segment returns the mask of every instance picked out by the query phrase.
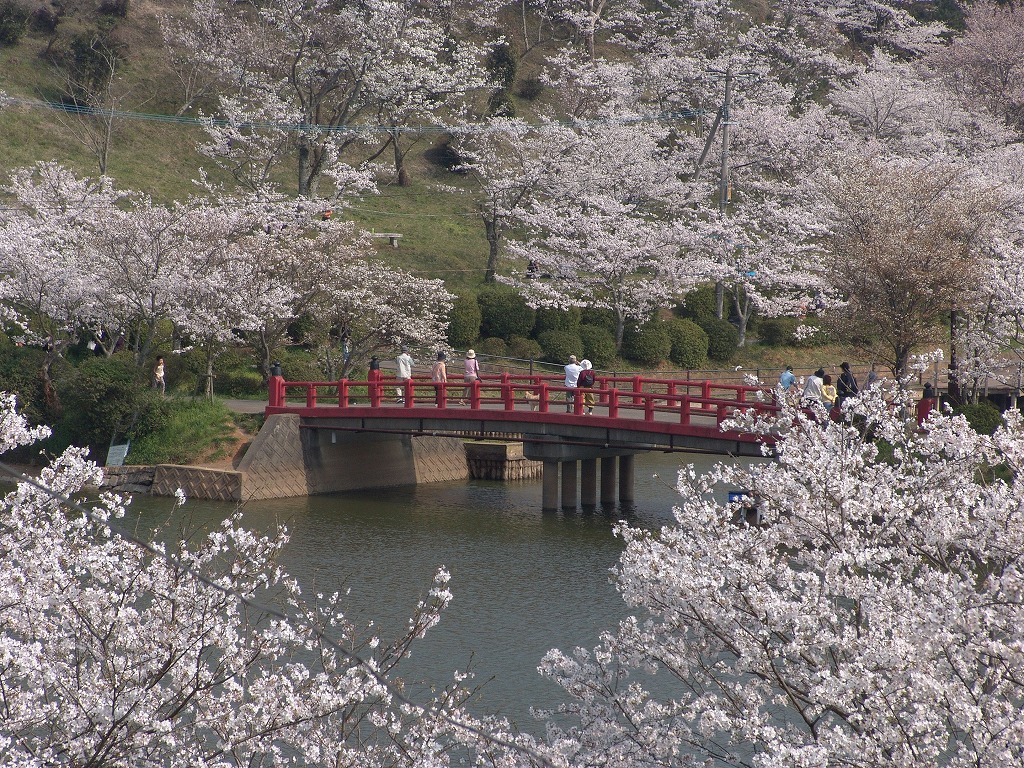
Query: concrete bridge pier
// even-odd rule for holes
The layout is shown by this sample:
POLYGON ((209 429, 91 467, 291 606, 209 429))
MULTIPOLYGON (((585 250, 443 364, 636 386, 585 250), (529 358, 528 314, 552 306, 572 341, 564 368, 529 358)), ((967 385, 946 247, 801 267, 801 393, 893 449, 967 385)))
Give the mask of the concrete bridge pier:
POLYGON ((543 511, 556 511, 559 507, 559 462, 554 460, 543 460, 542 483, 542 507, 543 511))
POLYGON ((623 455, 619 457, 619 481, 618 485, 619 493, 619 501, 623 503, 632 503, 635 497, 634 490, 634 455, 623 455))
POLYGON ((581 460, 580 465, 580 503, 583 508, 591 508, 596 507, 597 501, 597 458, 589 458, 581 460))
POLYGON ((524 455, 529 459, 542 462, 543 468, 542 485, 542 507, 544 511, 555 511, 559 509, 575 509, 578 504, 586 509, 596 507, 598 500, 598 460, 600 460, 600 499, 602 504, 610 505, 615 503, 616 491, 620 502, 631 503, 634 499, 634 454, 618 449, 593 448, 586 446, 543 443, 524 443, 524 455))
POLYGON ((616 498, 617 478, 616 470, 617 464, 617 459, 613 456, 600 458, 601 468, 601 504, 607 506, 614 506, 616 498))
POLYGON ((574 460, 560 462, 561 480, 561 507, 564 509, 576 509, 577 487, 577 462, 574 460))

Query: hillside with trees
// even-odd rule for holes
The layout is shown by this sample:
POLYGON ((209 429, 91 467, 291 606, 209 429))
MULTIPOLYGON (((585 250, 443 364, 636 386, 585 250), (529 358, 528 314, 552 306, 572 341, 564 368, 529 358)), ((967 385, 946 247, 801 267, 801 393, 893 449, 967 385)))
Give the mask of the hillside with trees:
MULTIPOLYGON (((253 248, 301 250, 270 271, 251 253, 241 268, 200 255, 207 279, 231 296, 238 280, 282 301, 273 330, 250 328, 230 312, 189 328, 162 297, 130 310, 97 309, 86 297, 67 297, 89 311, 65 311, 67 342, 130 338, 142 366, 156 325, 165 321, 185 344, 203 346, 212 365, 214 346, 250 341, 264 377, 288 325, 315 317, 317 322, 287 339, 321 347, 360 335, 351 315, 325 318, 312 310, 354 302, 329 295, 318 257, 399 270, 384 283, 441 278, 450 293, 470 300, 494 282, 509 285, 530 309, 562 312, 557 345, 529 322, 500 335, 456 321, 460 345, 488 343, 491 354, 558 359, 567 344, 586 355, 647 365, 668 358, 666 312, 673 309, 701 325, 712 351, 756 342, 758 322, 788 343, 830 336, 855 342, 864 357, 905 374, 910 353, 953 338, 952 359, 962 386, 1006 371, 1020 317, 1006 283, 1020 258, 1020 65, 1008 30, 1021 28, 1020 14, 1010 5, 843 2, 826 9, 800 3, 642 3, 635 0, 439 3, 227 3, 59 5, 6 0, 2 12, 6 135, 20 137, 20 174, 65 173, 108 189, 136 218, 134 242, 164 238, 166 244, 138 255, 135 273, 160 284, 197 271, 162 223, 192 211, 197 218, 230 215, 286 233, 253 248), (713 318, 687 298, 709 284, 716 291, 713 318), (308 249, 300 238, 329 227, 346 233, 308 249), (286 199, 306 218, 286 225, 272 221, 286 199), (401 248, 389 253, 376 232, 402 229, 401 248), (629 341, 640 333, 659 338, 638 351, 629 341), (979 67, 980 37, 996 66, 979 67), (587 314, 581 332, 569 309, 587 314), (29 159, 61 166, 30 170, 29 159), (262 269, 262 284, 241 274, 262 269)), ((95 255, 127 226, 101 216, 93 224, 69 209, 87 202, 61 199, 45 203, 67 209, 81 233, 83 283, 117 289, 95 255)), ((47 208, 32 210, 12 176, 4 240, 14 262, 37 247, 15 241, 17 231, 46 244, 47 208)), ((360 364, 386 345, 443 346, 443 331, 419 335, 397 320, 383 338, 359 344, 352 359, 360 364)), ((701 336, 695 349, 676 349, 676 359, 703 360, 701 336)), ((447 322, 447 292, 440 291, 434 324, 447 322)), ((46 312, 25 306, 30 328, 46 312)), ((12 284, 11 308, 27 300, 12 284)))

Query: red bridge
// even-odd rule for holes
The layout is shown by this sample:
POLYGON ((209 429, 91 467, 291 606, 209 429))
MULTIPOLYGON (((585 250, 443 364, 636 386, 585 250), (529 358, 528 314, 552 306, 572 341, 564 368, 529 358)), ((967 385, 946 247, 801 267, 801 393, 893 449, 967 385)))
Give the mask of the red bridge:
POLYGON ((601 500, 606 503, 614 498, 617 473, 619 501, 632 501, 634 454, 647 451, 685 451, 754 456, 761 456, 761 441, 754 435, 721 429, 722 422, 740 409, 776 410, 763 388, 721 383, 633 376, 597 378, 592 389, 565 388, 563 376, 501 374, 484 376, 468 385, 460 381, 436 383, 421 375, 400 383, 394 379, 321 381, 287 381, 279 376, 271 377, 266 415, 297 414, 302 429, 366 433, 494 438, 523 441, 526 457, 544 462, 544 509, 557 508, 560 470, 563 505, 576 504, 576 462, 581 462, 582 503, 596 503, 597 459, 601 460, 601 500))

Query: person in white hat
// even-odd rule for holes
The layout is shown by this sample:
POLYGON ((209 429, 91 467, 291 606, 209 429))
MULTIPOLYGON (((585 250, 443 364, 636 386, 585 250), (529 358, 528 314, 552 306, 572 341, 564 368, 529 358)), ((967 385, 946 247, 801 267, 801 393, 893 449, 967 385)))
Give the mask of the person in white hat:
POLYGON ((458 402, 463 405, 470 396, 472 389, 472 383, 479 379, 479 364, 476 358, 476 354, 473 349, 469 349, 466 354, 464 362, 464 380, 466 384, 464 390, 463 399, 458 402))
POLYGON ((585 414, 590 415, 594 414, 594 408, 596 401, 595 394, 592 388, 595 383, 595 376, 592 364, 588 359, 584 359, 579 363, 582 369, 577 382, 577 386, 584 390, 584 396, 585 414))

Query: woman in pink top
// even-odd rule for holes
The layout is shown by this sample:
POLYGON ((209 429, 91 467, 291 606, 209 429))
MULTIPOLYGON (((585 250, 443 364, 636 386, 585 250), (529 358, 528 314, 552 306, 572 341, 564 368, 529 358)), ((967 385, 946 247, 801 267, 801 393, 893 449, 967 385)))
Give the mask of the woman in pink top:
POLYGON ((479 364, 476 358, 476 352, 472 349, 468 349, 464 362, 464 380, 466 384, 464 391, 463 399, 458 402, 464 405, 470 396, 472 389, 472 383, 479 379, 479 364))

